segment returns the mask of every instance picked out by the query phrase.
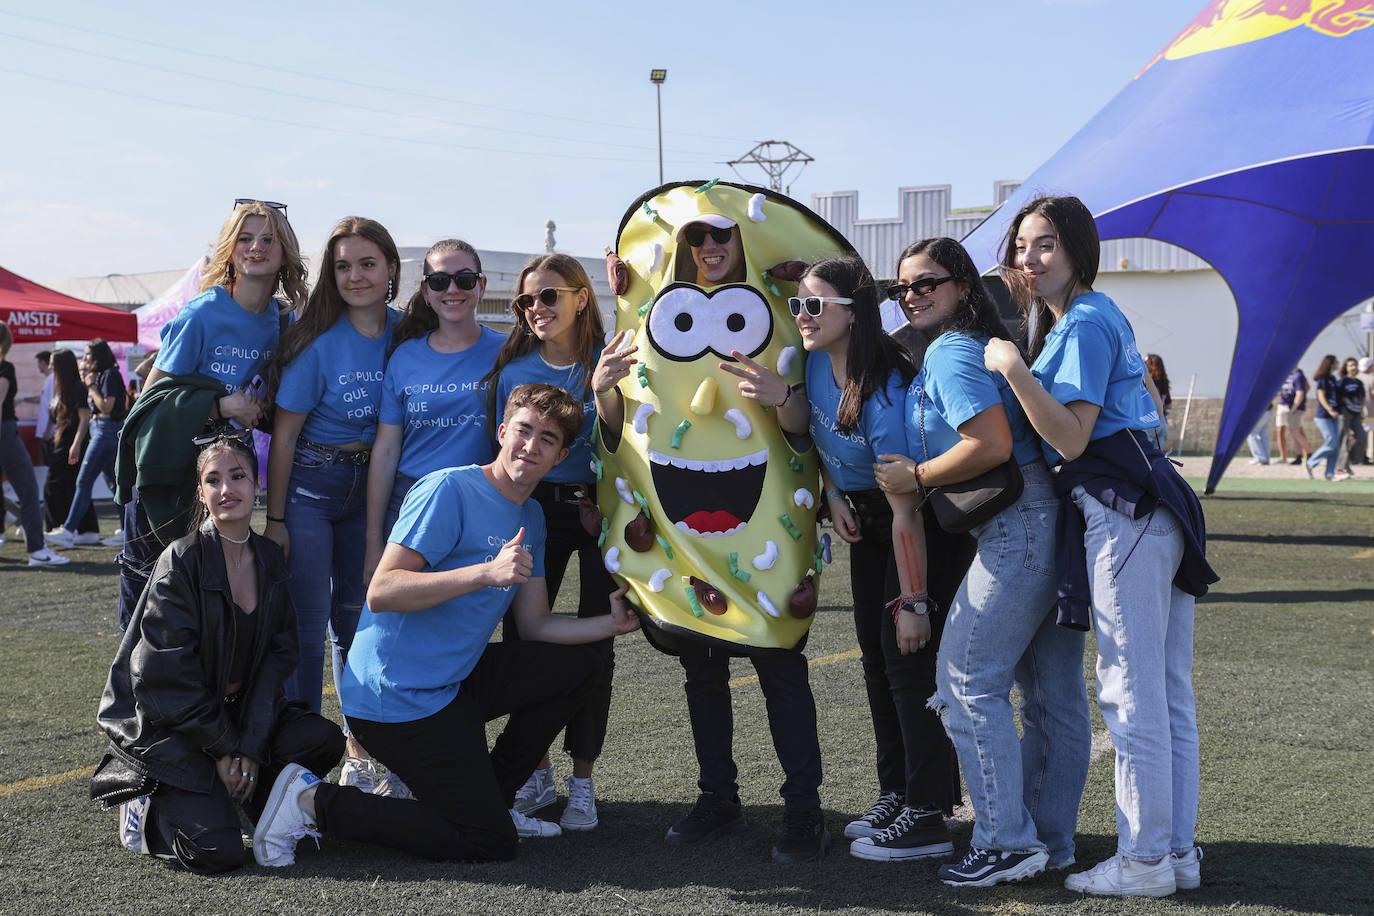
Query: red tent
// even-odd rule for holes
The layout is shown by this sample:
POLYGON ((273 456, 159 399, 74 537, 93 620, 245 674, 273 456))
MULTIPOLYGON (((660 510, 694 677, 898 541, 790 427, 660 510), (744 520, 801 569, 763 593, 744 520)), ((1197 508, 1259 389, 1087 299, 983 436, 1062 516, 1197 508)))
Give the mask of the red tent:
POLYGON ((15 343, 31 343, 62 340, 88 340, 97 337, 116 342, 135 342, 138 334, 137 320, 131 313, 73 298, 41 286, 0 267, 0 318, 10 327, 15 343))

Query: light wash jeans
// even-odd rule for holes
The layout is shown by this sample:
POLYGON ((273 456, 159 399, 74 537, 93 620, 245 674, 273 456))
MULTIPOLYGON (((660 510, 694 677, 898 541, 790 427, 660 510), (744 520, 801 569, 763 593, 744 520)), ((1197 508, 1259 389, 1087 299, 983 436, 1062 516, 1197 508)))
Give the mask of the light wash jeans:
MULTIPOLYGON (((115 463, 119 435, 124 421, 97 416, 90 423, 91 437, 78 474, 71 506, 63 526, 68 531, 76 532, 82 519, 92 502, 92 492, 97 476, 103 475, 107 485, 113 494, 116 488, 115 463)), ((60 455, 57 460, 66 460, 66 455, 60 455)))
POLYGON ((1072 861, 1079 804, 1090 762, 1091 730, 1083 669, 1085 634, 1056 625, 1055 537, 1059 506, 1048 467, 1041 460, 1021 467, 1026 486, 1018 502, 972 532, 978 540, 977 554, 950 608, 938 657, 937 692, 930 704, 939 710, 958 753, 976 816, 971 843, 983 849, 1022 852, 1046 849, 1053 864, 1072 861), (1023 735, 1018 736, 1010 695, 1013 682, 1020 688, 1023 735))
POLYGON ((1320 447, 1313 451, 1308 461, 1308 466, 1314 470, 1323 459, 1327 463, 1323 474, 1328 479, 1333 477, 1340 450, 1340 440, 1339 436, 1340 420, 1335 417, 1314 417, 1314 421, 1323 436, 1323 442, 1320 447))
POLYGON ((1268 465, 1270 461, 1270 444, 1268 429, 1271 422, 1271 411, 1267 410, 1263 415, 1247 438, 1247 444, 1255 461, 1263 465, 1268 465))
POLYGON ((356 630, 364 598, 362 578, 365 542, 367 466, 327 462, 306 448, 295 452, 285 508, 285 524, 290 540, 290 593, 296 611, 300 648, 300 664, 285 686, 288 698, 304 701, 318 714, 322 703, 324 642, 327 630, 331 640, 334 680, 336 685, 356 630))
POLYGON ((1094 625, 1098 646, 1097 677, 1099 706, 1116 749, 1115 782, 1119 853, 1132 860, 1155 861, 1170 852, 1181 853, 1193 848, 1199 797, 1199 754, 1195 704, 1192 686, 1194 599, 1171 582, 1183 558, 1183 537, 1179 520, 1163 505, 1138 521, 1105 506, 1079 486, 1071 492, 1084 517, 1094 625))

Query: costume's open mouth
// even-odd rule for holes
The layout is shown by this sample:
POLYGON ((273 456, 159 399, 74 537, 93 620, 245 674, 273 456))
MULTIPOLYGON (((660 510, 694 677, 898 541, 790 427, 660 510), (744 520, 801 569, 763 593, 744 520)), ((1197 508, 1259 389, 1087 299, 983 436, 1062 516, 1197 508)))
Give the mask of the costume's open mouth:
POLYGON ((753 454, 732 458, 706 461, 692 460, 648 450, 655 490, 669 521, 682 532, 696 537, 725 537, 741 530, 755 511, 761 495, 767 468, 768 450, 764 449, 753 454))

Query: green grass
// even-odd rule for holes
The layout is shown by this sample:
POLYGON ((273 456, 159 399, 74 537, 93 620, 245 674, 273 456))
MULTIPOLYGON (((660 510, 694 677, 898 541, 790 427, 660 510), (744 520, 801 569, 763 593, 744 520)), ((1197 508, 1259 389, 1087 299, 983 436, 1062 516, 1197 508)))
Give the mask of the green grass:
MULTIPOLYGON (((1374 488, 1317 488, 1303 481, 1228 482, 1207 501, 1212 561, 1224 578, 1197 607, 1196 672, 1203 772, 1199 841, 1206 847, 1203 888, 1161 901, 1079 899, 1048 875, 1011 888, 957 892, 936 882, 933 863, 891 865, 853 860, 839 842, 823 864, 788 868, 771 865, 768 853, 779 825, 778 773, 757 685, 736 688, 736 751, 750 831, 703 848, 669 849, 661 834, 695 797, 695 770, 678 665, 635 636, 620 640, 610 735, 597 771, 601 827, 592 834, 525 843, 516 862, 478 866, 429 863, 378 848, 325 841, 322 853, 302 843, 298 867, 201 879, 122 851, 115 841, 114 818, 87 800, 84 777, 35 788, 21 782, 65 773, 95 763, 104 743, 93 722, 96 704, 116 641, 113 549, 72 550, 76 562, 62 570, 29 570, 15 538, 0 550, 0 902, 0 913, 78 912, 664 913, 916 912, 942 914, 1045 913, 1374 913, 1374 740, 1369 709, 1374 693, 1374 539, 1374 488)), ((857 659, 813 668, 826 778, 822 793, 832 833, 873 800, 872 740, 857 659)), ((1110 752, 1094 759, 1080 817, 1079 862, 1091 863, 1115 850, 1110 752)), ((822 604, 807 653, 813 659, 854 646, 842 555, 822 580, 822 604)), ((971 824, 956 828, 958 846, 967 843, 971 824)), ((735 675, 752 673, 740 660, 735 675)))

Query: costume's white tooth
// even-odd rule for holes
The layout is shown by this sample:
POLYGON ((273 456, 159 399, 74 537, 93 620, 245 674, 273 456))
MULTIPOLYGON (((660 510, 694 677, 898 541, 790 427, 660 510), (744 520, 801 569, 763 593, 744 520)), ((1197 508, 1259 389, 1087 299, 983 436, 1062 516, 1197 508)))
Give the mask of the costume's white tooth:
POLYGON ((752 429, 751 423, 745 414, 738 408, 731 408, 724 413, 724 418, 733 424, 735 428, 737 437, 742 440, 747 438, 751 435, 752 429))
POLYGON ((772 540, 766 540, 765 547, 763 553, 753 558, 752 562, 756 569, 760 571, 764 571, 773 567, 779 558, 780 552, 777 543, 772 540))
POLYGON ((652 275, 658 273, 663 266, 665 258, 665 252, 661 243, 653 243, 651 250, 651 256, 648 273, 652 275))
POLYGON ((636 504, 633 496, 632 489, 629 483, 625 478, 617 477, 615 480, 615 487, 622 500, 632 507, 636 504))
POLYGON ((768 459, 768 450, 765 449, 747 457, 749 465, 762 465, 766 463, 768 459))
POLYGON ((780 377, 784 377, 790 374, 791 364, 797 353, 797 348, 794 346, 786 346, 781 351, 776 364, 776 369, 777 373, 780 377))
POLYGON ((798 507, 803 507, 810 510, 814 505, 814 496, 810 491, 804 488, 798 488, 793 495, 794 504, 798 507))
POLYGON ((765 592, 761 591, 757 593, 757 599, 761 608, 772 617, 777 618, 781 618, 781 613, 765 592))
POLYGON ((642 403, 635 411, 633 419, 633 427, 636 432, 640 434, 647 434, 647 426, 649 417, 655 412, 655 408, 653 404, 649 403, 642 403))
POLYGON ((613 546, 606 552, 604 564, 607 571, 613 574, 619 571, 621 567, 619 559, 619 547, 613 546))
POLYGON ((649 580, 648 585, 651 591, 656 592, 661 592, 667 580, 671 575, 670 569, 665 568, 660 568, 652 574, 649 580))

